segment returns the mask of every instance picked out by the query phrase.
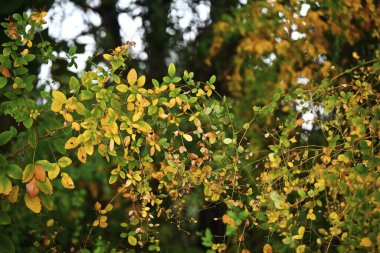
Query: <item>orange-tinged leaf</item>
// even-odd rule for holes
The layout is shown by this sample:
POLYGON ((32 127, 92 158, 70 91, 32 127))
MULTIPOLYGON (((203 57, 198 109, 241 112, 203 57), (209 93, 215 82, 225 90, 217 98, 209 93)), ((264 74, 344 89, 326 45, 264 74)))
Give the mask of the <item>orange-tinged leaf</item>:
POLYGON ((38 196, 37 196, 33 198, 29 196, 30 195, 26 193, 24 197, 24 200, 26 205, 29 209, 35 213, 40 213, 42 207, 41 205, 41 201, 38 196))
POLYGON ((73 149, 77 147, 78 146, 77 139, 76 137, 71 137, 65 144, 65 149, 73 149))
POLYGON ((44 169, 38 164, 35 164, 34 177, 36 180, 41 181, 45 181, 46 179, 46 173, 44 169))
POLYGON ((37 180, 35 178, 31 178, 33 179, 27 183, 26 186, 26 191, 28 195, 32 198, 36 197, 37 196, 39 192, 39 188, 37 186, 37 180))
POLYGON ((19 186, 17 185, 15 186, 13 186, 12 190, 9 195, 8 198, 9 202, 13 204, 17 203, 19 190, 19 186))
POLYGON ((273 251, 273 250, 270 244, 265 244, 263 248, 263 253, 272 253, 273 251))
POLYGON ((62 179, 61 181, 63 186, 68 189, 74 189, 75 187, 74 183, 71 177, 66 173, 62 173, 61 176, 62 174, 62 179))
POLYGON ((9 78, 11 75, 9 70, 7 69, 9 68, 4 67, 0 67, 0 73, 5 77, 9 78))
POLYGON ((211 144, 215 143, 216 139, 216 134, 212 132, 208 132, 207 135, 208 139, 209 137, 210 144, 211 144))
POLYGON ((136 83, 137 79, 137 73, 135 69, 133 67, 129 72, 127 76, 127 80, 130 85, 134 85, 136 83))
POLYGON ((296 122, 296 126, 302 126, 302 124, 306 121, 302 118, 298 119, 296 122))
POLYGON ((364 237, 366 238, 362 238, 360 244, 360 246, 369 248, 370 247, 372 246, 372 242, 369 237, 364 237))

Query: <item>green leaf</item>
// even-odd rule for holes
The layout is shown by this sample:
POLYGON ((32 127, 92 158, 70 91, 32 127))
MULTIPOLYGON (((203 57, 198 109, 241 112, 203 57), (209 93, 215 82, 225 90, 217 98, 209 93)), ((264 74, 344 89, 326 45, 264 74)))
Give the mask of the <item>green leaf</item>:
POLYGON ((5 131, 1 133, 0 134, 0 146, 4 145, 9 142, 12 138, 13 134, 11 131, 5 131))
POLYGON ((72 56, 76 53, 76 49, 77 49, 75 45, 71 47, 70 47, 69 51, 69 55, 72 56))
POLYGON ((28 129, 31 128, 31 127, 33 123, 33 119, 32 118, 28 118, 23 121, 23 125, 28 129))
POLYGON ((22 173, 23 175, 22 169, 18 166, 20 165, 14 164, 9 164, 7 167, 7 175, 12 178, 15 179, 21 179, 22 177, 22 173))
POLYGON ((216 79, 216 76, 214 75, 212 76, 211 76, 209 80, 210 84, 211 84, 215 83, 216 79))
POLYGON ((53 193, 53 187, 49 179, 47 177, 46 180, 44 182, 38 181, 37 183, 37 187, 44 193, 49 195, 53 193))
POLYGON ((171 63, 168 68, 168 73, 170 77, 173 77, 175 75, 176 69, 174 64, 172 63, 171 63))
POLYGON ((118 175, 111 175, 109 179, 109 184, 113 184, 117 181, 118 177, 118 175))
POLYGON ((273 101, 277 101, 281 98, 281 94, 280 93, 276 93, 275 95, 274 93, 273 100, 273 101))
POLYGON ((7 78, 3 77, 0 77, 0 89, 2 89, 7 83, 7 78))
POLYGON ((0 194, 8 195, 11 192, 12 188, 12 184, 10 180, 7 176, 3 175, 4 176, 0 176, 0 194))
POLYGON ((40 194, 40 197, 39 195, 42 204, 46 209, 50 211, 54 209, 53 208, 54 203, 52 199, 51 195, 48 195, 40 194))
MULTIPOLYGON (((0 210, 0 225, 7 225, 11 223, 11 221, 10 216, 6 213, 0 210)), ((1 248, 0 251, 1 253, 1 248)))
POLYGON ((7 236, 0 234, 0 245, 1 245, 0 249, 0 253, 15 253, 15 247, 11 239, 7 236))
POLYGON ((84 101, 92 99, 94 96, 93 92, 92 91, 82 90, 81 91, 79 98, 82 101, 84 101))
POLYGON ((55 168, 55 164, 48 162, 50 161, 44 160, 40 160, 35 162, 37 163, 37 164, 41 166, 42 166, 43 169, 47 171, 53 171, 55 168))
POLYGON ((72 76, 70 79, 69 84, 70 90, 74 90, 78 89, 80 85, 78 79, 76 77, 72 76))
POLYGON ((137 239, 133 236, 128 236, 128 243, 132 246, 136 246, 137 244, 137 239))
POLYGON ((58 139, 55 139, 53 143, 55 148, 56 148, 56 150, 62 154, 66 154, 66 149, 64 148, 65 144, 65 140, 61 138, 56 138, 58 139))

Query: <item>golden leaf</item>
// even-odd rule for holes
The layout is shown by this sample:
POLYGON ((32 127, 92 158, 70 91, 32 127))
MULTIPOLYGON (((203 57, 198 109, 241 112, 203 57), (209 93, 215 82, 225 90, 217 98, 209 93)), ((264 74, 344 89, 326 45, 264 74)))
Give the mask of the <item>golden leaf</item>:
POLYGON ((82 163, 86 163, 87 159, 87 155, 86 150, 84 147, 80 147, 77 152, 77 157, 82 163))
POLYGON ((263 253, 272 253, 273 251, 273 250, 270 244, 265 244, 263 248, 263 253))
POLYGON ((73 149, 77 147, 78 146, 77 139, 76 137, 71 137, 65 144, 65 149, 73 149))
POLYGON ((62 179, 61 181, 63 186, 68 189, 74 189, 75 187, 74 183, 71 177, 66 173, 62 173, 61 176, 62 174, 62 179))
POLYGON ((33 198, 29 196, 30 195, 26 193, 24 197, 24 200, 26 205, 29 209, 35 213, 40 213, 42 206, 41 207, 41 202, 38 196, 37 196, 33 198))
POLYGON ((55 100, 52 102, 51 109, 53 112, 58 112, 62 110, 62 107, 63 103, 59 102, 61 101, 55 100))
POLYGON ((61 92, 56 90, 52 92, 52 95, 55 101, 58 101, 63 104, 64 103, 66 102, 66 96, 61 92))
POLYGON ((139 77, 137 81, 138 88, 139 87, 140 87, 144 86, 146 79, 147 78, 143 75, 139 77))
POLYGON ((370 238, 366 237, 364 238, 362 238, 360 244, 360 246, 369 248, 370 247, 372 246, 372 240, 371 242, 370 238))
POLYGON ((136 83, 137 79, 137 73, 135 69, 133 67, 129 72, 127 76, 127 80, 130 85, 134 85, 136 83))
POLYGON ((17 202, 19 190, 19 186, 17 185, 15 186, 13 186, 12 190, 9 195, 8 198, 8 199, 11 204, 15 204, 17 202))

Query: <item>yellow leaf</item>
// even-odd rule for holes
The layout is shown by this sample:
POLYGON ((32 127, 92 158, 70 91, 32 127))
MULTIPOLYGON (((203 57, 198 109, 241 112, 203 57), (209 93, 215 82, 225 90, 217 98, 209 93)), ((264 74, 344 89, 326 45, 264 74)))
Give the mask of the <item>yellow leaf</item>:
POLYGON ((129 72, 127 76, 127 80, 130 85, 134 85, 136 83, 137 79, 137 73, 135 69, 133 67, 129 72))
POLYGON ((113 56, 109 54, 103 54, 103 58, 108 61, 109 61, 113 60, 113 56))
POLYGON ((305 245, 301 245, 296 248, 296 253, 304 253, 305 252, 305 248, 306 246, 305 245))
POLYGON ((65 149, 73 149, 77 147, 78 146, 77 139, 76 137, 71 137, 65 144, 65 149))
POLYGON ((124 93, 128 91, 128 89, 127 85, 123 84, 119 84, 121 85, 117 85, 116 88, 118 91, 124 93))
POLYGON ((372 246, 372 240, 371 242, 370 238, 366 237, 364 238, 362 238, 360 244, 360 246, 369 248, 370 247, 372 246))
POLYGON ((272 248, 270 244, 265 244, 263 248, 263 253, 272 253, 273 252, 272 248))
POLYGON ((86 163, 87 159, 87 155, 86 150, 84 147, 80 147, 77 152, 77 157, 82 163, 86 163))
POLYGON ((138 121, 136 122, 132 125, 132 126, 143 132, 151 132, 152 130, 151 126, 146 122, 144 121, 138 121))
POLYGON ((52 94, 53 98, 63 104, 64 103, 66 102, 66 96, 61 92, 56 90, 52 92, 52 94))
POLYGON ((54 225, 54 219, 49 219, 46 224, 47 227, 50 227, 54 225))
POLYGON ((192 136, 188 134, 184 134, 183 137, 186 141, 191 142, 193 140, 192 136))
POLYGON ((19 186, 17 185, 15 186, 13 186, 12 190, 9 195, 8 198, 8 199, 10 203, 15 204, 17 202, 19 190, 19 186))
POLYGON ((50 180, 51 180, 55 179, 58 175, 60 171, 60 166, 59 168, 58 164, 56 164, 54 170, 50 171, 48 171, 48 176, 50 180))
POLYGON ((137 244, 137 239, 133 236, 128 236, 128 243, 132 246, 136 246, 137 244))
POLYGON ((141 112, 138 112, 134 114, 132 119, 134 123, 135 122, 138 121, 140 118, 142 114, 141 112))
POLYGON ((35 213, 40 213, 41 209, 41 202, 38 196, 32 198, 26 193, 24 197, 25 203, 28 208, 35 213))
POLYGON ((147 78, 143 75, 139 77, 137 81, 138 88, 139 87, 140 87, 144 86, 146 79, 147 78))
POLYGON ((53 112, 58 112, 62 110, 62 107, 63 103, 59 102, 61 101, 55 100, 52 102, 51 109, 53 112))
POLYGON ((68 189, 73 189, 75 188, 74 183, 71 177, 66 173, 62 173, 61 176, 62 174, 62 179, 61 181, 63 186, 68 189))

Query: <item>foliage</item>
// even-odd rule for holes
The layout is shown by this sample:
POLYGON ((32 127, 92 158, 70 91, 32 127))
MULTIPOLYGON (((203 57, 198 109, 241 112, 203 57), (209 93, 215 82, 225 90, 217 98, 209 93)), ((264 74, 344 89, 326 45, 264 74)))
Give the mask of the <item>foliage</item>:
MULTIPOLYGON (((42 236, 36 232, 33 249, 37 251, 74 249, 86 252, 90 249, 99 252, 115 250, 131 252, 140 248, 144 251, 159 251, 163 247, 157 234, 165 220, 174 221, 180 231, 188 224, 197 224, 197 216, 190 212, 195 199, 203 203, 224 203, 227 208, 223 216, 214 218, 227 226, 221 241, 207 228, 201 236, 202 244, 209 252, 238 251, 246 252, 262 247, 264 252, 296 250, 300 252, 335 249, 340 252, 366 250, 375 251, 379 246, 379 184, 378 180, 379 158, 379 97, 377 88, 380 78, 379 57, 332 77, 326 77, 319 86, 287 89, 285 94, 278 90, 266 104, 253 107, 251 119, 240 126, 236 124, 231 105, 226 97, 219 96, 215 90, 215 75, 205 82, 194 81, 194 73, 186 71, 179 77, 174 65, 170 64, 162 82, 154 79, 146 84, 146 77, 127 67, 128 43, 103 54, 104 64, 91 64, 91 69, 82 73, 80 78, 72 76, 67 83, 38 85, 38 78, 30 73, 29 64, 57 60, 52 44, 39 38, 46 12, 33 12, 15 15, 2 25, 10 41, 2 44, 3 52, 0 56, 0 76, 1 113, 10 117, 15 126, 0 133, 1 156, 0 163, 1 224, 7 226, 8 236, 0 235, 1 244, 12 252, 16 251, 8 234, 16 242, 21 240, 14 230, 15 222, 28 215, 26 208, 36 214, 29 217, 28 222, 42 220, 47 232, 42 236), (85 182, 96 181, 98 176, 104 179, 101 183, 110 185, 108 198, 94 203, 91 225, 86 229, 77 225, 68 246, 56 239, 60 230, 51 214, 62 208, 73 217, 72 209, 78 209, 87 204, 79 188, 85 182), (271 143, 260 158, 253 160, 253 153, 247 146, 247 136, 257 122, 284 107, 289 108, 276 123, 276 127, 266 132, 264 136, 271 143), (316 113, 315 123, 322 135, 320 145, 309 145, 302 132, 303 119, 299 117, 310 108, 316 113), (116 221, 120 238, 94 239, 91 234, 98 230, 110 231, 116 221), (248 231, 264 231, 268 236, 266 244, 249 240, 248 231), (341 84, 340 79, 347 76, 347 82, 341 84), (116 220, 118 210, 123 214, 116 220), (58 194, 73 190, 65 195, 58 194)), ((76 51, 75 46, 68 51, 68 65, 75 65, 76 51)))

